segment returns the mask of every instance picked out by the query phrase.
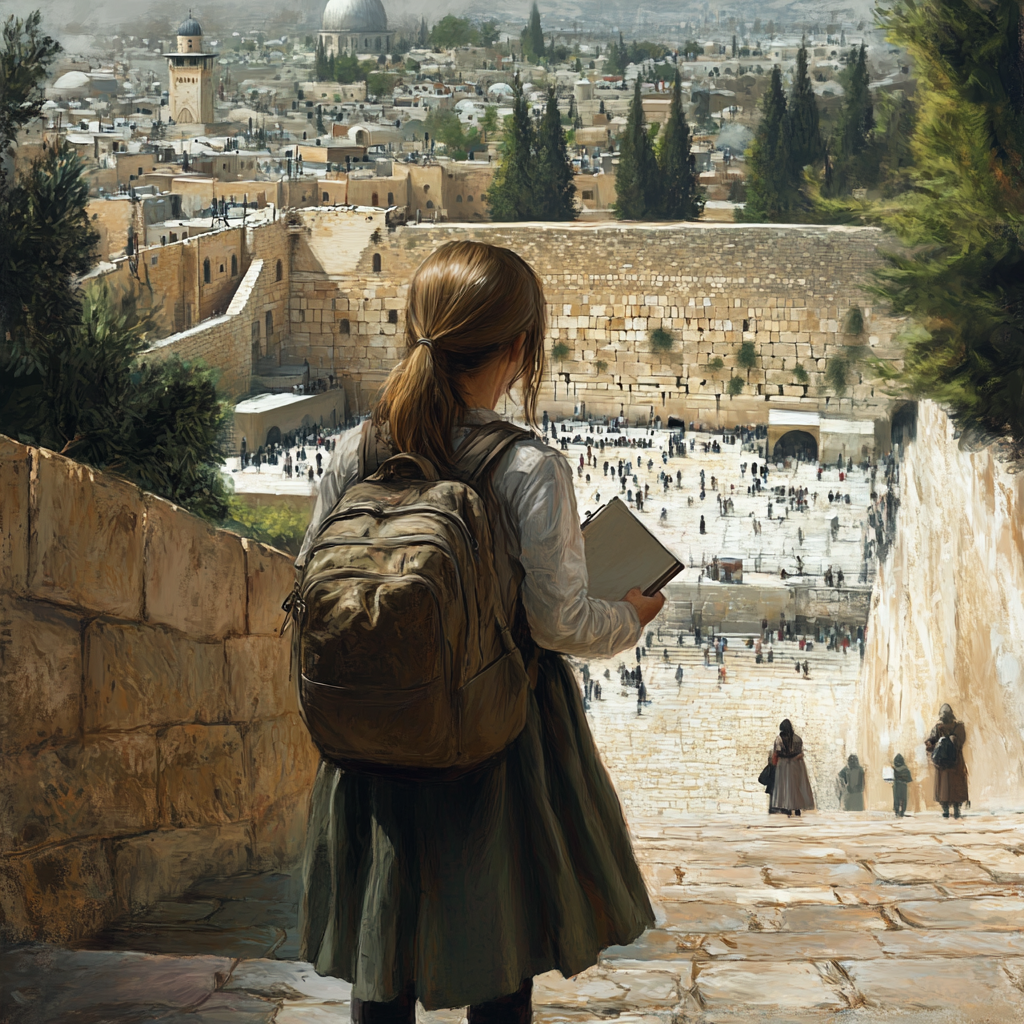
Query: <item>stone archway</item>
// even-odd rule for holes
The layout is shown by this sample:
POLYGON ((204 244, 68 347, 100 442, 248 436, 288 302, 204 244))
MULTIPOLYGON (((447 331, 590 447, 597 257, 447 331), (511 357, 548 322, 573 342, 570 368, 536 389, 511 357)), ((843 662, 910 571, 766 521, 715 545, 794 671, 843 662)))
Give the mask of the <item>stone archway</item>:
POLYGON ((787 457, 799 456, 802 461, 813 461, 817 459, 818 453, 818 443, 813 434, 804 430, 795 429, 786 432, 776 441, 772 451, 773 460, 777 462, 787 457))
POLYGON ((282 436, 280 428, 276 426, 272 426, 268 431, 265 444, 268 446, 273 444, 280 445, 282 436))

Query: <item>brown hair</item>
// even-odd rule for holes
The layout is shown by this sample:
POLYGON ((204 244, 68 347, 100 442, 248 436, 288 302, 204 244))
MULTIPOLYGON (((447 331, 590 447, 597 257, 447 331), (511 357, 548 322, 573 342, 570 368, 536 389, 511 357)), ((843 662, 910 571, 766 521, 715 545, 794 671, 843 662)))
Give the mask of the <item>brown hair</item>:
POLYGON ((406 354, 385 380, 372 419, 379 433, 386 424, 394 448, 427 456, 442 470, 449 466, 453 457, 451 433, 468 409, 458 384, 493 360, 507 354, 519 335, 526 333, 519 368, 510 386, 520 383, 527 422, 535 426, 537 400, 544 369, 545 299, 539 275, 520 256, 508 249, 474 241, 447 242, 428 256, 412 276, 406 307, 406 354), (429 339, 432 345, 418 345, 419 339, 429 339))

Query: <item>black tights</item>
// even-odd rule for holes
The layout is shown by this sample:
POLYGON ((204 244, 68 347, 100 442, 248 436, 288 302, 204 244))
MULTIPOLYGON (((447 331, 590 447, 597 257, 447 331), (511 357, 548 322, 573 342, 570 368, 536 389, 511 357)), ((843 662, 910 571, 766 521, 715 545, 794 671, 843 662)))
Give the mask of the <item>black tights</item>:
MULTIPOLYGON (((532 978, 527 978, 517 992, 482 1003, 470 1006, 468 1012, 468 1024, 529 1024, 532 1019, 532 978)), ((351 1003, 351 1014, 352 1024, 416 1024, 416 1005, 415 986, 411 983, 398 998, 389 1002, 364 1001, 352 996, 351 1003)))

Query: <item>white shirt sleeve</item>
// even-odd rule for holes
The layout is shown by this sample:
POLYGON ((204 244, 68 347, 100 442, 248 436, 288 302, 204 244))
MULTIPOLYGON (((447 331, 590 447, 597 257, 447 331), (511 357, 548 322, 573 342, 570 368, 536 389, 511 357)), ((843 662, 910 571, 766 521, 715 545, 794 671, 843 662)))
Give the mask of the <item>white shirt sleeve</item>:
POLYGON ((519 529, 521 547, 520 560, 526 573, 522 588, 522 598, 532 636, 540 647, 567 654, 605 658, 637 644, 642 630, 636 609, 628 602, 610 602, 588 597, 588 576, 571 470, 563 455, 536 442, 525 442, 515 445, 507 467, 496 483, 496 490, 506 500, 519 529))

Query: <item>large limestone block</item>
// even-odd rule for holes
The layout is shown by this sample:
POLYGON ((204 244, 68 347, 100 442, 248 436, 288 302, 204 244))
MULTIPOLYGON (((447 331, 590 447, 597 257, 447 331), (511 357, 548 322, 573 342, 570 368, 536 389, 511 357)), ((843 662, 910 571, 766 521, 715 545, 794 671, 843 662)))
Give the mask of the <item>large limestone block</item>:
POLYGON ((248 604, 247 629, 248 633, 267 634, 278 634, 284 618, 282 603, 293 588, 295 578, 294 561, 291 557, 268 546, 249 539, 243 539, 242 544, 246 560, 246 579, 248 604))
POLYGON ((209 876, 228 876, 245 870, 249 865, 252 842, 248 823, 234 823, 218 826, 161 830, 119 841, 114 848, 114 890, 118 907, 122 912, 139 910, 165 897, 183 892, 198 879, 209 876))
POLYGON ((229 704, 226 683, 226 663, 223 642, 205 643, 191 640, 165 628, 96 620, 88 626, 85 637, 84 718, 86 732, 135 729, 146 726, 161 726, 193 721, 212 722, 227 720, 229 704))
POLYGON ((112 919, 115 908, 111 870, 101 840, 88 840, 39 850, 26 855, 0 861, 0 941, 68 943, 97 931, 112 919))
POLYGON ((226 531, 217 530, 166 501, 146 495, 145 582, 146 621, 170 626, 195 637, 221 637, 245 632, 245 561, 240 538, 226 531))
POLYGON ((161 819, 164 824, 179 827, 235 822, 248 818, 250 811, 249 789, 241 735, 234 725, 214 726, 190 725, 170 728, 160 736, 160 761, 159 794, 161 819))
POLYGON ((0 592, 23 593, 27 583, 29 540, 29 490, 33 450, 0 434, 0 592))
POLYGON ((254 869, 262 871, 275 870, 291 870, 300 863, 305 843, 308 814, 308 793, 290 795, 267 807, 264 814, 253 822, 254 846, 254 869))
POLYGON ((297 691, 290 678, 290 633, 283 636, 250 636, 230 638, 224 642, 227 653, 229 716, 232 721, 249 721, 255 718, 273 718, 286 713, 298 713, 297 691))
POLYGON ((272 805, 285 796, 308 793, 311 788, 319 762, 319 755, 299 715, 286 715, 282 717, 256 723, 245 737, 247 760, 253 780, 253 819, 258 822, 267 816, 272 805))
POLYGON ((0 782, 0 805, 3 809, 3 831, 14 850, 86 836, 127 834, 153 828, 157 825, 156 740, 147 734, 118 734, 105 736, 87 736, 84 742, 25 753, 9 762, 0 782))
POLYGON ((47 741, 68 739, 78 732, 81 685, 81 645, 80 622, 76 616, 52 606, 38 603, 13 601, 0 605, 0 629, 6 641, 0 661, 0 692, 4 693, 0 706, 0 752, 10 754, 47 741))
POLYGON ((129 619, 141 618, 142 600, 144 505, 139 489, 111 474, 104 474, 40 448, 35 451, 31 487, 31 527, 29 539, 28 588, 32 596, 52 602, 76 606, 129 619))

